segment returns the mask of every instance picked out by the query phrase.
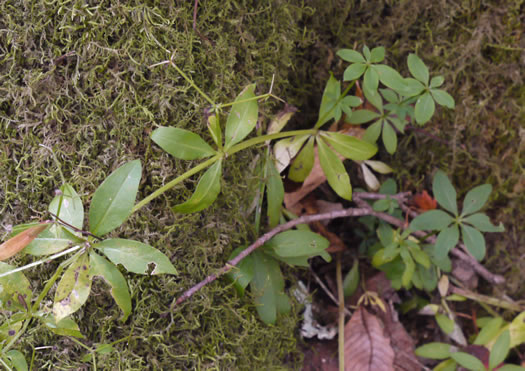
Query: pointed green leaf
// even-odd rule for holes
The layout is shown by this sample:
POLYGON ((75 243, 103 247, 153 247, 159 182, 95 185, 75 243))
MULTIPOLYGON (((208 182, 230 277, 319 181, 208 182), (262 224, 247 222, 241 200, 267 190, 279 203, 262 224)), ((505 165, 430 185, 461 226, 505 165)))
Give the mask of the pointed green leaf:
POLYGON ((318 234, 310 231, 290 230, 278 234, 275 236, 265 244, 265 248, 272 250, 272 252, 281 257, 290 257, 307 256, 312 257, 318 255, 329 247, 329 241, 325 238, 318 234))
POLYGON ((320 134, 336 151, 347 159, 351 159, 356 161, 369 159, 377 153, 377 146, 373 144, 364 141, 352 136, 334 132, 321 132, 320 134))
POLYGON ((274 324, 279 314, 285 314, 289 312, 291 308, 289 300, 284 291, 284 282, 280 268, 276 260, 269 256, 259 251, 253 252, 254 262, 254 277, 250 284, 256 306, 257 311, 263 322, 267 324, 274 324))
POLYGON ((267 173, 267 213, 269 221, 269 227, 272 228, 276 227, 279 223, 281 212, 282 204, 284 200, 284 187, 282 179, 274 164, 273 160, 268 156, 266 160, 267 173))
POLYGON ((410 72, 414 77, 425 85, 428 85, 429 81, 429 74, 428 67, 424 63, 417 55, 413 54, 409 54, 407 61, 408 67, 410 72))
POLYGON ((377 235, 382 245, 386 247, 394 242, 394 231, 389 225, 385 223, 381 223, 378 228, 377 231, 377 235))
POLYGON ((429 256, 433 264, 437 266, 440 269, 445 272, 450 272, 452 268, 452 264, 450 259, 448 255, 444 255, 444 256, 439 252, 437 250, 435 246, 436 245, 427 245, 424 249, 427 253, 429 256))
POLYGON ((362 55, 358 52, 354 50, 348 49, 341 49, 336 53, 339 57, 348 62, 355 63, 364 63, 366 62, 362 55))
POLYGON ((318 147, 318 151, 320 163, 324 173, 325 174, 330 185, 339 196, 347 200, 351 200, 352 196, 352 189, 349 177, 342 162, 332 150, 324 142, 322 138, 317 139, 318 147))
POLYGON ((325 123, 332 119, 337 121, 341 118, 342 112, 339 99, 340 97, 340 82, 334 78, 332 73, 325 87, 323 94, 319 111, 319 118, 314 128, 319 128, 325 123))
POLYGON ((464 222, 470 224, 477 229, 482 232, 503 232, 505 229, 502 223, 497 226, 493 225, 487 215, 480 213, 469 215, 469 216, 463 219, 464 222))
POLYGON ((84 210, 81 199, 72 186, 68 184, 65 184, 60 187, 61 194, 54 197, 54 198, 49 205, 49 211, 59 217, 63 221, 70 224, 79 229, 83 228, 84 210), (60 213, 58 216, 57 214, 60 208, 60 213))
POLYGON ((290 180, 297 182, 303 182, 310 173, 314 164, 314 138, 312 135, 304 147, 294 160, 290 168, 288 176, 290 180))
POLYGON ((363 54, 366 60, 366 61, 370 62, 371 54, 370 50, 365 44, 363 47, 363 54))
POLYGON ((65 249, 84 242, 86 241, 73 234, 69 229, 57 224, 53 224, 48 228, 37 236, 24 250, 24 253, 36 256, 55 254, 65 249))
POLYGON ((181 213, 191 213, 200 211, 210 206, 217 198, 220 192, 220 183, 222 171, 222 160, 219 160, 207 169, 200 179, 194 192, 190 198, 185 203, 173 206, 173 211, 181 213))
POLYGON ((89 296, 92 282, 89 276, 90 265, 87 253, 83 253, 68 267, 58 285, 56 290, 53 308, 53 313, 58 323, 66 317, 77 311, 85 303, 89 296))
POLYGON ((373 63, 378 63, 384 60, 385 54, 385 48, 383 47, 377 47, 371 50, 370 62, 373 63))
POLYGON ((463 204, 463 208, 461 214, 463 216, 474 213, 480 210, 484 206, 488 199, 492 190, 492 186, 489 184, 485 184, 476 187, 470 190, 466 195, 463 204))
POLYGON ((295 157, 302 147, 303 143, 311 136, 309 135, 301 135, 288 138, 277 141, 274 145, 273 148, 277 171, 280 173, 290 164, 291 160, 295 157))
MULTIPOLYGON (((29 280, 25 276, 22 272, 16 272, 0 278, 0 305, 2 310, 11 312, 22 311, 27 311, 27 310, 31 304, 32 292, 29 280)), ((5 273, 17 268, 4 262, 0 262, 0 273, 5 273)))
POLYGON ((388 87, 405 96, 407 96, 407 85, 405 82, 404 78, 400 75, 398 71, 389 66, 382 64, 378 65, 373 65, 374 70, 378 73, 379 79, 381 83, 388 87))
POLYGON ((458 215, 457 200, 457 196, 456 191, 449 179, 443 171, 440 170, 436 172, 433 181, 433 193, 435 198, 440 205, 442 207, 457 216, 458 215))
MULTIPOLYGON (((251 100, 238 103, 234 103, 227 119, 225 131, 225 148, 227 149, 244 139, 255 127, 258 119, 258 104, 256 100, 251 100)), ((256 97, 255 96, 254 92, 256 84, 253 84, 246 87, 238 96, 234 102, 237 102, 256 97)))
POLYGON ((436 316, 436 320, 439 326, 442 330, 444 332, 447 334, 451 334, 454 329, 454 321, 445 315, 441 313, 437 313, 436 316))
POLYGON ((368 85, 363 85, 363 92, 365 97, 372 105, 378 109, 381 114, 383 111, 383 100, 377 89, 377 86, 375 89, 371 89, 368 85))
POLYGON ((501 367, 496 370, 498 371, 525 371, 525 367, 511 364, 506 364, 501 367))
POLYGON ((441 359, 450 358, 451 345, 449 344, 436 342, 432 342, 419 347, 415 351, 416 356, 432 359, 437 359, 437 360, 441 359))
POLYGON ((454 99, 450 94, 443 90, 439 89, 430 89, 430 91, 434 99, 439 105, 444 106, 448 108, 453 109, 455 108, 455 103, 454 99))
MULTIPOLYGON (((248 255, 238 264, 234 267, 226 274, 226 278, 228 278, 233 283, 236 290, 240 296, 244 296, 245 289, 252 280, 254 276, 254 266, 253 255, 248 255)), ((246 247, 245 245, 234 250, 228 259, 229 260, 233 259, 241 253, 246 247)))
POLYGON ((190 131, 172 127, 161 127, 152 132, 151 139, 164 150, 176 158, 186 160, 202 159, 214 155, 215 151, 198 135, 190 131))
POLYGON ((362 63, 354 63, 347 67, 344 72, 343 79, 345 81, 352 81, 358 79, 365 71, 367 67, 366 64, 362 63))
POLYGON ((214 142, 219 148, 222 148, 222 132, 219 119, 217 115, 216 116, 215 114, 208 117, 207 127, 214 142))
POLYGON ((350 115, 349 122, 352 124, 360 124, 368 122, 380 117, 380 114, 379 114, 375 112, 363 109, 353 111, 351 117, 350 115))
POLYGON ((400 251, 400 255, 405 265, 405 269, 402 275, 402 282, 403 286, 407 288, 410 287, 410 284, 412 280, 415 270, 415 263, 407 249, 402 248, 400 251))
POLYGON ((43 318, 43 322, 48 329, 54 333, 61 336, 73 336, 79 338, 85 338, 80 331, 78 324, 74 320, 70 318, 65 318, 61 320, 57 323, 54 315, 51 313, 43 318))
POLYGON ((432 97, 429 93, 425 93, 417 99, 415 109, 415 114, 416 122, 420 125, 422 125, 429 121, 433 115, 435 111, 435 105, 434 101, 432 97))
POLYGON ((372 68, 368 68, 370 69, 367 69, 364 75, 363 84, 363 89, 367 89, 372 92, 377 92, 379 80, 379 76, 377 72, 372 68))
POLYGON ((384 122, 382 134, 382 140, 384 144, 387 151, 391 154, 392 154, 396 151, 397 145, 397 135, 394 129, 390 123, 386 122, 384 122))
POLYGON ((477 371, 484 371, 486 370, 482 362, 477 358, 469 354, 462 352, 454 352, 456 353, 451 353, 451 358, 453 358, 457 363, 466 368, 470 370, 477 371))
POLYGON ((371 143, 375 143, 381 134, 382 129, 383 125, 386 121, 384 120, 378 120, 367 128, 363 137, 363 141, 364 140, 371 143))
POLYGON ((416 96, 420 94, 425 90, 425 86, 422 83, 415 79, 411 78, 406 78, 403 80, 404 84, 404 90, 398 92, 402 95, 406 97, 412 97, 416 96))
POLYGON ((352 267, 345 277, 343 283, 344 298, 351 296, 356 290, 358 286, 360 277, 359 270, 359 263, 358 259, 354 259, 353 265, 352 267))
POLYGON ((431 79, 430 84, 429 86, 432 88, 437 88, 441 86, 444 82, 444 77, 442 76, 436 76, 431 79))
POLYGON ((158 250, 146 244, 137 241, 122 239, 107 239, 92 246, 98 249, 108 257, 110 261, 116 264, 122 264, 128 271, 139 274, 177 274, 177 271, 168 258, 168 257, 158 250))
POLYGON ((462 235, 462 239, 465 246, 470 253, 479 261, 483 259, 486 251, 485 240, 482 234, 478 230, 466 225, 462 224, 461 227, 462 235))
POLYGON ((448 214, 443 211, 439 210, 430 210, 419 215, 413 219, 410 225, 410 229, 414 231, 423 230, 443 230, 453 222, 453 218, 448 214))
POLYGON ((495 338, 498 334, 503 323, 503 319, 500 317, 496 317, 490 319, 487 324, 485 324, 477 336, 473 343, 475 345, 486 345, 495 338))
POLYGON ((120 226, 127 218, 131 213, 136 197, 141 176, 141 164, 139 160, 134 160, 120 167, 111 174, 98 188, 93 196, 89 213, 89 218, 90 232, 96 235, 101 236, 120 226))
POLYGON ((28 366, 24 356, 20 351, 12 349, 5 353, 11 362, 12 366, 18 371, 26 371, 28 370, 28 366))
POLYGON ((454 224, 443 230, 438 234, 435 244, 435 249, 438 259, 442 257, 447 256, 450 251, 456 246, 459 240, 459 230, 458 225, 454 224))
POLYGON ((103 278, 111 287, 111 295, 123 313, 122 322, 125 322, 128 317, 131 313, 132 308, 131 303, 131 297, 129 292, 127 283, 124 277, 116 267, 116 266, 111 263, 93 251, 90 251, 90 277, 91 279, 96 276, 103 278))
POLYGON ((430 268, 430 259, 426 252, 425 252, 418 247, 414 246, 409 246, 408 249, 410 252, 414 260, 419 264, 426 268, 430 268))

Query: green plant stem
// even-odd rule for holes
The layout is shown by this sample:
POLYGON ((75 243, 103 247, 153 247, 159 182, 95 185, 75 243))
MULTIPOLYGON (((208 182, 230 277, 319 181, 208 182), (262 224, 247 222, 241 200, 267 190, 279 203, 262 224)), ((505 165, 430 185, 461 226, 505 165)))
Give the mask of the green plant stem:
POLYGON ((39 308, 40 304, 63 271, 64 267, 61 263, 51 278, 49 279, 41 293, 39 295, 32 307, 32 312, 36 312, 39 308))
POLYGON ((339 369, 341 371, 345 370, 344 348, 345 346, 344 329, 345 311, 344 313, 345 305, 344 294, 342 274, 341 259, 341 253, 338 253, 336 260, 336 281, 337 283, 339 316, 338 321, 338 347, 339 369))
POLYGON ((265 142, 269 140, 278 139, 298 135, 313 135, 317 133, 317 130, 313 129, 306 130, 301 130, 291 131, 266 135, 249 139, 225 150, 223 153, 219 153, 186 172, 163 186, 152 193, 136 204, 132 209, 131 213, 134 213, 146 205, 154 199, 160 196, 173 187, 193 175, 207 168, 225 156, 228 156, 245 149, 265 142))
POLYGON ((3 360, 5 359, 0 358, 0 363, 6 370, 11 371, 13 370, 7 365, 7 363, 3 360))
POLYGON ((518 312, 521 312, 525 310, 521 305, 504 300, 483 295, 472 292, 471 291, 452 286, 452 293, 456 294, 475 301, 502 308, 507 309, 518 312))
POLYGON ((333 110, 348 93, 350 90, 354 85, 356 81, 354 80, 343 92, 339 97, 337 100, 329 110, 321 117, 318 120, 314 126, 315 129, 317 129, 325 123, 321 124, 324 120, 333 110))
POLYGON ((216 106, 216 103, 206 94, 194 83, 192 79, 188 76, 171 60, 169 62, 172 67, 174 67, 179 74, 205 99, 214 107, 216 106))
POLYGON ((21 329, 18 331, 16 333, 5 347, 3 347, 2 352, 4 355, 13 345, 25 332, 28 326, 32 319, 30 316, 24 323, 21 329))

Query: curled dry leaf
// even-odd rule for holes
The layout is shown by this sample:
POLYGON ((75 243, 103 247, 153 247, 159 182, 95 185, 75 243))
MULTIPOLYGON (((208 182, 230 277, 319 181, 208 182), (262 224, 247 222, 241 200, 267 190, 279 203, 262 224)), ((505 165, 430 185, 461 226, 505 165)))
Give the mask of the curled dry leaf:
POLYGON ((378 370, 387 371, 394 370, 394 352, 390 343, 390 339, 386 336, 378 318, 360 306, 355 312, 350 320, 346 325, 344 330, 345 344, 344 349, 345 371, 363 371, 368 370, 373 371, 378 370))
POLYGON ((29 228, 3 243, 0 247, 0 260, 2 261, 7 259, 15 255, 22 250, 28 245, 42 232, 48 227, 49 223, 44 223, 29 228))

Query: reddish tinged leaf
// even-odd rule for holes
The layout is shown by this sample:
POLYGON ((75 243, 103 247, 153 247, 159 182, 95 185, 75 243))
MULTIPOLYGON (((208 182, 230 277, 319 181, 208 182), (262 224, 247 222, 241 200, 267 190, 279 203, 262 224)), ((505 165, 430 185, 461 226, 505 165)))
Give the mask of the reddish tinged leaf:
POLYGON ((425 211, 432 210, 437 208, 437 201, 429 195, 427 191, 423 189, 423 192, 415 195, 412 199, 412 203, 421 211, 425 211))
POLYGON ((48 227, 49 223, 44 223, 29 228, 10 239, 0 245, 0 260, 5 260, 15 255, 22 250, 28 245, 42 232, 48 227))

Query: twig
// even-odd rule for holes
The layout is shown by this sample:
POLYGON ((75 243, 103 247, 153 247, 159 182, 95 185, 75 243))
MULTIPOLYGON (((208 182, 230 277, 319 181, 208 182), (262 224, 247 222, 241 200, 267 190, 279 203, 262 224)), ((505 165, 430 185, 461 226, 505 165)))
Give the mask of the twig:
POLYGON ((180 296, 172 306, 172 309, 186 300, 206 285, 214 281, 219 277, 228 272, 247 256, 274 236, 279 233, 292 228, 300 224, 305 224, 317 221, 353 216, 353 217, 370 215, 371 208, 348 208, 350 209, 339 210, 321 214, 309 215, 303 216, 278 226, 265 234, 258 239, 251 245, 234 258, 227 262, 219 271, 208 276, 203 280, 186 291, 180 296))
MULTIPOLYGON (((317 283, 330 299, 338 306, 340 305, 338 299, 336 299, 332 293, 325 284, 316 273, 312 270, 310 270, 310 272, 314 278, 317 283)), ((347 315, 350 316, 352 315, 352 311, 351 313, 345 306, 344 310, 347 315)))

